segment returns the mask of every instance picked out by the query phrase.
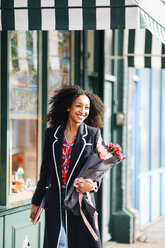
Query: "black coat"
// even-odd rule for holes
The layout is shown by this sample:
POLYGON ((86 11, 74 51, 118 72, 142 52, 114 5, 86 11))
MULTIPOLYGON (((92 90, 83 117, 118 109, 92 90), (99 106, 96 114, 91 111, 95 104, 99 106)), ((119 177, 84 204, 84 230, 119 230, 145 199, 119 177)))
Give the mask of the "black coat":
MULTIPOLYGON (((49 177, 51 185, 45 207, 45 212, 46 220, 45 227, 44 248, 58 248, 59 241, 62 222, 61 217, 61 175, 62 153, 65 125, 60 126, 46 129, 45 137, 45 141, 43 155, 43 159, 41 167, 40 176, 35 192, 32 199, 32 204, 39 205, 45 192, 45 188, 49 177)), ((95 150, 97 142, 100 136, 100 130, 86 125, 87 124, 82 123, 79 128, 74 146, 72 152, 69 167, 67 183, 66 188, 66 194, 85 163, 89 155, 95 150)), ((84 223, 82 218, 80 215, 76 216, 69 210, 66 209, 66 225, 68 244, 68 248, 101 248, 101 244, 100 239, 96 242, 84 223)), ((99 237, 99 232, 95 229, 94 218, 88 215, 86 217, 99 237)), ((94 204, 94 195, 95 194, 91 193, 91 197, 94 204)))

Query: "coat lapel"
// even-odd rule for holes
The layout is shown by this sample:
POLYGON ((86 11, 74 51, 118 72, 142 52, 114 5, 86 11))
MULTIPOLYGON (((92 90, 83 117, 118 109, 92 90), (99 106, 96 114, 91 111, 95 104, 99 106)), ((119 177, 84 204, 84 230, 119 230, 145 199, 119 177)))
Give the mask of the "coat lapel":
MULTIPOLYGON (((68 187, 69 182, 76 167, 79 161, 86 146, 86 139, 85 139, 88 133, 86 124, 82 123, 79 128, 77 134, 77 135, 74 146, 73 147, 70 161, 69 165, 67 185, 68 187)), ((61 180, 62 168, 61 170, 62 162, 62 152, 64 136, 65 124, 64 124, 60 126, 55 130, 54 137, 55 139, 52 146, 53 154, 55 169, 58 179, 59 187, 61 184, 61 180)))
POLYGON ((61 170, 62 162, 62 151, 64 135, 65 126, 64 124, 60 126, 56 129, 56 130, 54 134, 55 141, 53 143, 53 148, 52 146, 54 157, 54 162, 55 168, 58 178, 60 185, 61 183, 61 178, 62 168, 61 170))
POLYGON ((72 175, 81 157, 86 145, 86 139, 85 139, 88 133, 87 132, 87 126, 83 123, 82 123, 79 128, 78 131, 74 146, 73 147, 73 148, 69 165, 67 185, 68 185, 72 175))

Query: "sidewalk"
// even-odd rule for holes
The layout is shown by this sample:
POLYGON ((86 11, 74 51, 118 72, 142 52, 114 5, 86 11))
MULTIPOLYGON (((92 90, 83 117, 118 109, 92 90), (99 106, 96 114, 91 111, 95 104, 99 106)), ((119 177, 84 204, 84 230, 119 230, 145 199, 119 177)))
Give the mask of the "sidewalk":
POLYGON ((148 227, 144 229, 140 232, 140 235, 135 244, 123 244, 110 242, 110 246, 107 247, 110 248, 165 248, 165 218, 163 218, 152 224, 148 227))

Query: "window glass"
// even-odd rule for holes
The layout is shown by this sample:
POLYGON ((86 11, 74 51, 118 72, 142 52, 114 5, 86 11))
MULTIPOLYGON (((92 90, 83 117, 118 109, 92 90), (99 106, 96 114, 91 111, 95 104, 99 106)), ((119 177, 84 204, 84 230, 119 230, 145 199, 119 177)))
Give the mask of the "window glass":
POLYGON ((92 73, 93 72, 94 72, 94 49, 95 47, 94 40, 95 36, 94 38, 94 32, 93 30, 89 30, 88 33, 88 72, 92 73))
POLYGON ((162 162, 162 166, 165 167, 165 113, 164 109, 165 103, 165 71, 163 68, 162 73, 162 155, 163 157, 162 162))
POLYGON ((142 74, 143 76, 141 84, 140 98, 142 98, 138 100, 141 100, 140 106, 139 119, 139 123, 138 123, 140 130, 140 154, 141 161, 140 162, 141 168, 141 172, 147 171, 149 168, 149 114, 150 104, 149 100, 150 88, 150 73, 149 69, 142 69, 143 73, 142 74))
POLYGON ((48 94, 50 98, 53 95, 55 90, 62 85, 71 83, 70 82, 70 32, 66 31, 49 31, 48 42, 49 40, 48 47, 48 94))
POLYGON ((159 154, 160 148, 159 149, 160 143, 160 104, 160 70, 154 70, 153 73, 152 92, 152 131, 152 169, 159 168, 160 160, 159 162, 160 152, 159 154))
POLYGON ((104 136, 104 140, 106 144, 109 144, 111 141, 111 122, 112 112, 111 107, 112 107, 110 103, 112 102, 112 87, 113 87, 111 82, 105 82, 104 89, 104 103, 105 107, 104 120, 104 130, 103 128, 104 136))
POLYGON ((38 130, 38 73, 37 66, 38 62, 37 41, 37 31, 10 31, 9 34, 9 116, 10 138, 9 153, 10 191, 9 189, 10 194, 9 201, 11 202, 25 199, 26 198, 31 198, 34 189, 36 185, 37 175, 37 158, 38 144, 37 140, 38 130))
POLYGON ((112 73, 111 69, 112 67, 112 40, 113 32, 112 30, 108 30, 106 31, 105 32, 105 41, 106 39, 105 46, 105 73, 111 75, 112 73))

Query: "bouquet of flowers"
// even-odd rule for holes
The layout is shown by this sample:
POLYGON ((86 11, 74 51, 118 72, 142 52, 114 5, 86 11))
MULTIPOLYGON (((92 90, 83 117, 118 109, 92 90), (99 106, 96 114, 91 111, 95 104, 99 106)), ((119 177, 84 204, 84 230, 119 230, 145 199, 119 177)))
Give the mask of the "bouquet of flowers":
MULTIPOLYGON (((80 213, 82 216, 87 226, 95 239, 97 240, 97 236, 94 231, 95 230, 92 230, 81 208, 82 204, 82 200, 83 200, 86 207, 86 211, 91 215, 93 215, 96 220, 97 213, 95 208, 91 200, 89 191, 88 193, 82 194, 76 192, 75 187, 76 187, 78 182, 84 183, 86 179, 89 182, 97 182, 99 186, 106 172, 108 171, 123 160, 124 159, 120 145, 116 145, 111 143, 107 146, 106 147, 103 143, 98 145, 96 151, 91 154, 88 158, 86 162, 75 181, 73 186, 71 186, 64 201, 66 208, 72 210, 73 214, 77 212, 76 208, 77 204, 77 202, 79 202, 80 208, 80 213)), ((97 227, 97 222, 96 225, 97 227)))
POLYGON ((124 158, 122 153, 122 149, 120 145, 118 144, 114 145, 116 144, 111 143, 106 147, 102 145, 98 145, 97 148, 98 153, 100 158, 104 160, 108 159, 113 156, 114 156, 120 161, 122 161, 124 158))
MULTIPOLYGON (((93 179, 91 180, 96 181, 100 184, 102 179, 107 171, 108 171, 112 168, 117 164, 121 162, 124 158, 123 156, 121 147, 117 144, 117 146, 111 143, 107 146, 106 146, 102 144, 98 145, 96 151, 91 154, 88 158, 85 164, 80 172, 78 176, 78 178, 89 179, 93 179)), ((78 194, 75 190, 74 184, 69 190, 69 191, 65 199, 65 204, 67 208, 72 209, 73 209, 77 202, 78 198, 78 194)))

